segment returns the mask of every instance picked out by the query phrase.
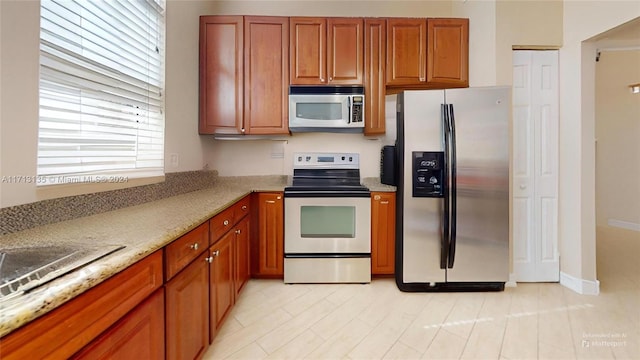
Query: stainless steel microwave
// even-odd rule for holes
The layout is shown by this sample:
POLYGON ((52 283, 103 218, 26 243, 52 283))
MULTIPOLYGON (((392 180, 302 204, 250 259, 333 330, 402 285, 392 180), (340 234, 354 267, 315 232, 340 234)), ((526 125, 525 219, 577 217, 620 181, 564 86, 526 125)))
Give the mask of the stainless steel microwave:
POLYGON ((294 132, 363 132, 364 126, 364 88, 356 86, 290 86, 289 97, 289 131, 294 132))

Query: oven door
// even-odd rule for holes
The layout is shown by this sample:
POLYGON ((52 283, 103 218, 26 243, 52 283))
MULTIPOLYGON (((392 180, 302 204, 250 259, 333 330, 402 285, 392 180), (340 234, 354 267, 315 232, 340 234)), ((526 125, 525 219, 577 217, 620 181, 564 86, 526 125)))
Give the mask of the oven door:
POLYGON ((285 254, 367 254, 371 253, 370 228, 370 197, 331 197, 327 194, 327 197, 285 197, 285 254))

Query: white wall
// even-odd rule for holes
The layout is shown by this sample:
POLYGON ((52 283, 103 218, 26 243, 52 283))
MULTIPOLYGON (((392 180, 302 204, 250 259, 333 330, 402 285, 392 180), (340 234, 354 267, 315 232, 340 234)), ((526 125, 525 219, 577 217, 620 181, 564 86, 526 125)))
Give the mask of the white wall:
POLYGON ((623 226, 640 231, 640 94, 632 94, 628 86, 633 83, 640 83, 640 50, 629 50, 625 51, 601 51, 600 60, 596 64, 596 90, 595 119, 597 144, 596 149, 596 217, 598 226, 623 226))
POLYGON ((596 35, 639 16, 640 12, 640 3, 629 1, 564 1, 563 20, 564 45, 560 50, 560 128, 559 227, 561 263, 561 278, 573 283, 572 288, 578 292, 589 293, 598 293, 598 284, 596 278, 595 245, 595 55, 596 45, 585 41, 596 35))

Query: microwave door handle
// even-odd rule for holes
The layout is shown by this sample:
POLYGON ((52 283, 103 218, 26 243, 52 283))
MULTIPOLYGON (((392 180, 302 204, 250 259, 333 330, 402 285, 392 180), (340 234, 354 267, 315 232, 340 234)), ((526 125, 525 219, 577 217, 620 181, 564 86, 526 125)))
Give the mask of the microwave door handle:
POLYGON ((351 124, 352 114, 351 97, 352 96, 347 96, 347 100, 348 114, 347 124, 351 124))

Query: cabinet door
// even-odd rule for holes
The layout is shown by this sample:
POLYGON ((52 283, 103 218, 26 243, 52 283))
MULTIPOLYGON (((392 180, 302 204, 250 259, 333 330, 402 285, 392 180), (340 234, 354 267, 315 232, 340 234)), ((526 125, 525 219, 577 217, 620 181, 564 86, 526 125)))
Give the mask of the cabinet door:
POLYGON ((167 359, 194 359, 199 358, 203 355, 209 344, 209 300, 208 263, 204 260, 205 256, 201 255, 165 285, 166 297, 166 349, 167 359))
POLYGON ((249 264, 250 256, 249 252, 250 250, 250 217, 245 217, 235 228, 235 265, 235 293, 237 298, 244 285, 250 279, 250 262, 249 264))
POLYGON ((372 192, 371 197, 371 213, 372 219, 371 221, 372 229, 371 233, 372 237, 372 274, 376 275, 389 274, 394 274, 395 258, 395 232, 396 224, 395 217, 396 213, 395 198, 395 193, 389 192, 372 192))
POLYGON ((258 193, 258 231, 257 238, 258 246, 257 267, 255 275, 267 277, 282 277, 284 273, 283 261, 284 259, 284 216, 283 195, 280 191, 275 193, 258 193))
POLYGON ((233 265, 234 267, 234 240, 236 235, 234 231, 229 231, 213 245, 210 249, 211 262, 210 267, 210 323, 211 329, 209 342, 212 342, 214 337, 226 316, 230 310, 234 302, 235 294, 233 265))
POLYGON ((386 85, 424 85, 426 78, 426 47, 427 43, 426 34, 426 19, 387 19, 387 42, 386 85))
POLYGON ((163 360, 165 356, 164 335, 164 289, 160 288, 152 295, 123 318, 113 327, 95 340, 81 351, 71 358, 75 359, 150 359, 163 360))
POLYGON ((243 56, 242 52, 243 30, 243 16, 201 16, 200 21, 200 63, 199 134, 206 134, 223 133, 232 134, 242 133, 243 124, 243 56))
POLYGON ((468 87, 468 43, 469 19, 443 19, 434 18, 427 20, 427 83, 452 87, 468 87))
POLYGON ((327 72, 329 77, 327 83, 331 85, 348 84, 359 85, 363 85, 363 20, 358 18, 327 18, 327 72))
POLYGON ((319 84, 325 84, 327 79, 326 74, 326 22, 325 18, 302 17, 292 17, 290 20, 290 83, 296 85, 319 84))
POLYGON ((365 64, 364 68, 365 106, 365 126, 364 131, 365 135, 377 135, 385 133, 385 72, 386 50, 386 21, 383 19, 365 19, 364 24, 364 56, 365 64))
POLYGON ((285 17, 246 17, 244 24, 244 126, 246 134, 288 134, 288 99, 289 77, 289 19, 285 17))

